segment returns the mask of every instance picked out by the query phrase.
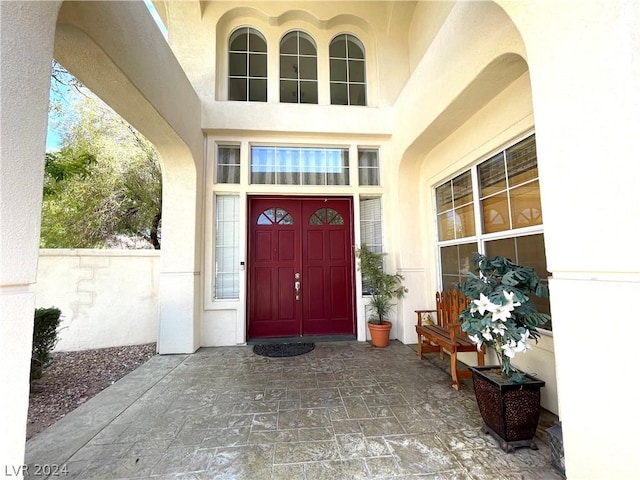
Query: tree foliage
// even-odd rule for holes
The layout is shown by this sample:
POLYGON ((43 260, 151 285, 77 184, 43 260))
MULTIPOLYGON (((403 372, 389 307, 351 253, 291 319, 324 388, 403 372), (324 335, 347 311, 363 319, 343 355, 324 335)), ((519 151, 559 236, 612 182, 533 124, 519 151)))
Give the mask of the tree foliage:
MULTIPOLYGON (((93 94, 83 90, 83 95, 73 95, 67 106, 54 108, 55 113, 67 108, 66 114, 58 119, 55 126, 62 139, 60 151, 47 153, 45 159, 45 173, 41 233, 41 248, 93 248, 124 247, 143 244, 159 249, 161 241, 161 212, 162 180, 158 155, 148 141, 93 94)), ((52 85, 61 82, 52 75, 52 85)))

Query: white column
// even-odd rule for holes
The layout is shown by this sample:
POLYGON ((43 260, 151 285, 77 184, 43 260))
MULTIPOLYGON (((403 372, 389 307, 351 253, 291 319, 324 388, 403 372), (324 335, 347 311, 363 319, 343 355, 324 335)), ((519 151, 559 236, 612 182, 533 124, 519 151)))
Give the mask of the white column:
POLYGON ((0 471, 16 472, 24 462, 29 386, 29 377, 35 298, 29 286, 35 283, 38 255, 49 88, 56 18, 60 2, 4 2, 0 2, 1 71, 0 200, 0 380, 2 387, 0 398, 0 424, 3 430, 0 439, 0 471))
POLYGON ((561 1, 500 2, 521 31, 525 42, 531 78, 548 266, 553 275, 550 285, 560 413, 562 423, 567 477, 580 479, 631 478, 640 473, 640 458, 635 451, 636 433, 640 428, 640 395, 634 386, 640 360, 633 332, 637 321, 636 304, 640 294, 640 257, 637 247, 640 228, 640 201, 638 149, 638 133, 640 126, 640 3, 633 0, 576 2, 561 1))

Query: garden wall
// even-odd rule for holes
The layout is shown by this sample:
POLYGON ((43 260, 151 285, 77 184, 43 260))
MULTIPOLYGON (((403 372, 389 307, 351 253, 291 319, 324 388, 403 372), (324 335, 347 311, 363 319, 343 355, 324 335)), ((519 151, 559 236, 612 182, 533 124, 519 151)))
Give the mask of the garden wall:
POLYGON ((82 249, 41 249, 37 273, 37 283, 34 287, 36 295, 36 307, 56 307, 63 311, 57 351, 68 351, 150 343, 157 341, 159 316, 158 285, 160 265, 160 252, 155 250, 104 250, 82 249))

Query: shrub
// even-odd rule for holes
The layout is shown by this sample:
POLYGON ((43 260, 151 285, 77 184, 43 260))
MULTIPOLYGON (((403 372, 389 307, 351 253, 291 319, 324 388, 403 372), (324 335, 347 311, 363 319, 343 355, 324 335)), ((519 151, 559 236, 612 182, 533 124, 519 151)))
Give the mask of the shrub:
POLYGON ((58 327, 61 319, 61 312, 58 308, 53 307, 49 308, 39 308, 35 310, 31 366, 30 380, 34 380, 41 377, 44 369, 50 365, 53 359, 51 354, 57 342, 58 327))

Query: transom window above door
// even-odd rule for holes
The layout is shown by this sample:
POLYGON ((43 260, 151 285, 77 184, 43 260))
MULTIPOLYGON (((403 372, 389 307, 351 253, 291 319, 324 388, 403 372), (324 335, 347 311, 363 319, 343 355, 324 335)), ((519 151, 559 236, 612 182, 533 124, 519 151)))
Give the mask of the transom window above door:
POLYGON ((349 185, 349 157, 347 148, 315 147, 253 146, 251 150, 251 184, 291 185, 349 185))

